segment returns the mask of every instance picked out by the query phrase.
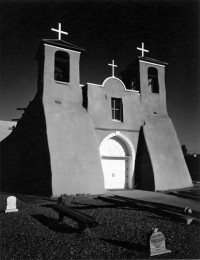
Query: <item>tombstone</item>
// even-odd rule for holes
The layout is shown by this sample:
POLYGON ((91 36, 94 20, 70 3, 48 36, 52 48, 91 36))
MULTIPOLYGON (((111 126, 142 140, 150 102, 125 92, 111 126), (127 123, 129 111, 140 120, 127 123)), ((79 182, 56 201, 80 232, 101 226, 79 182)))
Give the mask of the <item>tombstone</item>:
POLYGON ((159 229, 155 228, 151 236, 150 237, 150 256, 153 256, 162 254, 167 253, 171 253, 171 250, 166 249, 165 240, 165 238, 162 232, 161 232, 157 230, 159 229))
POLYGON ((192 211, 189 207, 185 207, 184 212, 186 215, 187 213, 186 222, 187 220, 187 225, 190 225, 194 219, 193 218, 191 215, 192 215, 192 211))
POLYGON ((188 217, 186 218, 187 224, 188 225, 190 225, 193 221, 194 219, 192 217, 188 217))
POLYGON ((16 207, 16 197, 14 196, 9 196, 7 199, 7 204, 5 213, 16 212, 18 212, 18 209, 16 207))

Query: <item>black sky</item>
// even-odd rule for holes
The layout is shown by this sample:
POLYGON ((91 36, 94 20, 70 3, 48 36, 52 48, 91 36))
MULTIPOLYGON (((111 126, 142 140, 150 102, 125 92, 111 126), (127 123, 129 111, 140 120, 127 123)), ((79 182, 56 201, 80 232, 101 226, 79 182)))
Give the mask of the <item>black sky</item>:
POLYGON ((62 22, 62 29, 68 32, 68 36, 61 38, 87 50, 81 57, 80 63, 81 83, 91 82, 101 84, 107 76, 111 76, 111 68, 107 65, 113 58, 118 66, 116 76, 140 54, 136 49, 143 41, 149 52, 148 57, 164 61, 170 63, 166 69, 166 86, 168 111, 177 131, 180 142, 187 145, 190 151, 200 152, 200 107, 199 102, 200 98, 199 73, 199 16, 200 6, 199 1, 191 0, 186 1, 182 0, 174 1, 163 0, 135 1, 118 0, 110 1, 87 0, 59 1, 41 1, 37 0, 25 1, 0 1, 1 20, 0 39, 0 114, 0 120, 9 120, 20 117, 21 113, 15 109, 19 107, 26 107, 29 101, 34 97, 37 87, 37 64, 35 58, 36 51, 42 38, 51 39, 57 38, 57 34, 50 29, 58 27, 58 22, 62 22))

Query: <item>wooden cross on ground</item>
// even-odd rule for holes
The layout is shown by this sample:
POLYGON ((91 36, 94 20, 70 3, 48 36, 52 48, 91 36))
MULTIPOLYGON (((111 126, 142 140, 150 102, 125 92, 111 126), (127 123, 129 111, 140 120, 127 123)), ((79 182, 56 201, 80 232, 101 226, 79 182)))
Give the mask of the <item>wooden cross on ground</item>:
POLYGON ((149 52, 149 50, 144 49, 144 43, 142 41, 142 47, 141 48, 137 47, 138 50, 142 51, 142 57, 144 57, 144 52, 149 52))
POLYGON ((114 75, 114 68, 118 66, 114 64, 114 60, 112 60, 112 64, 107 64, 112 67, 112 77, 116 77, 114 75))
POLYGON ((68 33, 61 30, 61 23, 59 23, 58 28, 58 29, 51 28, 52 31, 58 32, 58 39, 61 40, 61 35, 63 34, 68 35, 68 33))

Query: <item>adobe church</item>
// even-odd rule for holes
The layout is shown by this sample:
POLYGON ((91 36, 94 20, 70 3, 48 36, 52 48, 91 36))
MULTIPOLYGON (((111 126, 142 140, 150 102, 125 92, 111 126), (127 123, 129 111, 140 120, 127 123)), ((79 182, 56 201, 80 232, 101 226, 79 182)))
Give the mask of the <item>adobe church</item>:
POLYGON ((42 40, 37 54, 38 68, 38 87, 36 95, 25 110, 23 115, 12 132, 0 143, 1 155, 1 191, 50 196, 64 194, 102 194, 107 189, 140 189, 154 191, 175 189, 193 186, 173 124, 168 115, 166 105, 165 72, 166 63, 161 61, 145 57, 144 53, 149 51, 144 49, 143 42, 141 48, 137 48, 143 54, 121 72, 121 79, 115 76, 115 66, 114 61, 109 64, 112 68, 112 75, 104 80, 102 84, 88 83, 84 86, 80 84, 79 62, 83 49, 62 40, 61 35, 66 33, 61 30, 61 23, 59 29, 51 29, 60 35, 57 40, 42 40))

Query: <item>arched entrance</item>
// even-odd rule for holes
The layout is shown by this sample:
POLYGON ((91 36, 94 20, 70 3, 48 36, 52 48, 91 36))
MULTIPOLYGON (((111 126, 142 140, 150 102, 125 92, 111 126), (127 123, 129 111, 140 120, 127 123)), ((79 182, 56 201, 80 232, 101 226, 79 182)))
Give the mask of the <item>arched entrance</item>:
POLYGON ((121 135, 112 134, 108 136, 102 141, 102 142, 100 146, 100 150, 102 166, 104 177, 105 189, 122 189, 131 188, 132 185, 130 184, 131 180, 131 176, 130 176, 133 169, 132 164, 132 155, 131 150, 126 140, 123 140, 123 138, 119 136, 121 135))

